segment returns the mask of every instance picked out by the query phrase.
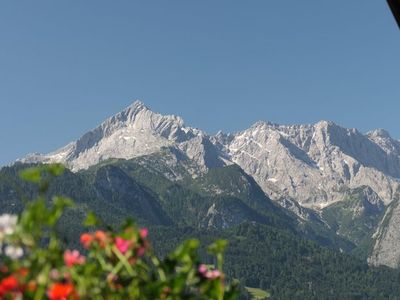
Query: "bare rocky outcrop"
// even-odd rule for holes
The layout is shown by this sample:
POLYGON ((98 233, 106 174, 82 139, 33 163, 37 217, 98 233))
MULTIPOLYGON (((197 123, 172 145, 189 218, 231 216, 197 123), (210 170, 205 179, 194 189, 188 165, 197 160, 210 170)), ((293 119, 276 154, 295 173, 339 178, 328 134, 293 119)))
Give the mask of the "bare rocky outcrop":
POLYGON ((396 268, 400 266, 400 234, 399 230, 400 224, 400 208, 399 201, 396 201, 388 207, 379 227, 378 228, 373 237, 375 242, 373 248, 372 253, 368 260, 369 263, 375 265, 385 265, 391 267, 396 268))
POLYGON ((246 172, 254 177, 267 194, 274 198, 285 196, 295 199, 303 206, 318 209, 322 208, 342 199, 344 190, 364 186, 369 186, 384 200, 386 204, 390 203, 398 186, 397 171, 389 166, 387 153, 377 144, 367 136, 363 135, 354 129, 346 129, 330 122, 322 121, 314 125, 306 125, 284 126, 261 122, 242 132, 235 135, 231 142, 226 145, 226 149, 230 156, 232 161, 242 167, 246 172))
POLYGON ((63 148, 52 153, 44 155, 37 154, 29 155, 20 161, 25 162, 61 162, 66 164, 74 171, 85 169, 102 161, 112 158, 129 159, 158 152, 163 148, 168 147, 174 148, 198 164, 198 170, 205 171, 210 167, 222 166, 226 163, 221 159, 216 149, 209 140, 208 136, 200 130, 185 126, 181 118, 173 115, 165 116, 154 112, 149 109, 140 101, 136 101, 131 105, 121 112, 109 118, 99 126, 63 148))

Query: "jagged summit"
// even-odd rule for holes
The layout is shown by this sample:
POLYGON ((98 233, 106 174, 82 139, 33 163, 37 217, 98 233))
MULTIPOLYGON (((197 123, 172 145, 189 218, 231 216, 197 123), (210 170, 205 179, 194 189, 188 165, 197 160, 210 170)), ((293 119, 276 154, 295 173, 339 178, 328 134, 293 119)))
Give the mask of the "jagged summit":
POLYGON ((321 120, 317 122, 313 125, 316 126, 326 127, 333 126, 339 126, 339 125, 332 121, 328 120, 321 120))
POLYGON ((391 139, 390 133, 387 130, 380 128, 367 132, 367 136, 372 137, 389 138, 391 139))
POLYGON ((333 122, 334 121, 323 120, 319 121, 314 124, 285 124, 275 123, 270 121, 266 121, 260 120, 251 125, 250 128, 284 128, 313 127, 323 128, 334 127, 342 127, 333 122))
POLYGON ((126 109, 133 109, 135 110, 144 108, 148 109, 145 105, 141 100, 136 100, 126 109))
POLYGON ((280 126, 280 124, 275 123, 268 121, 267 121, 260 120, 256 122, 249 128, 256 128, 272 126, 280 126))
POLYGON ((76 141, 54 152, 44 155, 32 154, 21 160, 23 162, 63 162, 75 171, 87 168, 101 161, 111 158, 119 158, 128 159, 157 152, 166 147, 172 147, 184 153, 188 158, 197 161, 200 170, 206 170, 209 166, 220 164, 217 150, 213 148, 208 136, 200 130, 185 126, 182 118, 174 115, 162 115, 151 110, 138 100, 120 112, 107 119, 97 127, 85 134, 76 141))

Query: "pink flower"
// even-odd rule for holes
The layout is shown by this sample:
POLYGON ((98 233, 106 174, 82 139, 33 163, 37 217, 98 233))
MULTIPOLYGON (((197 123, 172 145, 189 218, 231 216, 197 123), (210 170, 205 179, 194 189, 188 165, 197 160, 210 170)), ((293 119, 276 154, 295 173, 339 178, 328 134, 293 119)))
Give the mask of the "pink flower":
POLYGON ((198 272, 199 272, 201 276, 207 279, 213 280, 218 278, 222 276, 222 273, 218 270, 209 270, 206 265, 202 264, 198 266, 198 272))
POLYGON ((118 250, 123 254, 125 254, 128 250, 130 246, 131 242, 120 237, 116 237, 115 240, 115 244, 118 250))
POLYGON ((71 251, 72 250, 66 250, 64 254, 64 262, 66 266, 70 267, 74 265, 80 265, 84 264, 86 260, 84 256, 80 255, 79 251, 75 250, 71 251))
POLYGON ((219 278, 221 276, 221 272, 218 270, 210 270, 212 271, 208 271, 206 274, 206 278, 211 279, 211 280, 219 278))
POLYGON ((205 275, 208 270, 206 265, 202 264, 200 266, 199 264, 198 271, 199 273, 203 275, 205 275))
POLYGON ((140 237, 143 239, 145 239, 147 237, 148 233, 148 229, 146 228, 141 228, 139 232, 140 237))

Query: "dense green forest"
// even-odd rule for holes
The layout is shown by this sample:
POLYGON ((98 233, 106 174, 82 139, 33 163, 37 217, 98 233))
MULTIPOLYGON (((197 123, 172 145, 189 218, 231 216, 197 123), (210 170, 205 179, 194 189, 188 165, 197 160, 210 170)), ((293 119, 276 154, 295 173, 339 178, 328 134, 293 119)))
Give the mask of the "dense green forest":
POLYGON ((229 229, 220 231, 211 230, 206 231, 190 228, 171 229, 167 228, 153 228, 151 237, 156 251, 161 255, 181 241, 190 237, 198 237, 204 244, 217 238, 224 238, 229 240, 229 246, 226 252, 225 270, 230 277, 239 279, 244 286, 259 287, 270 292, 273 299, 399 299, 400 291, 400 272, 386 267, 370 267, 364 262, 353 256, 319 246, 314 242, 298 237, 289 232, 275 229, 265 225, 246 223, 229 229))

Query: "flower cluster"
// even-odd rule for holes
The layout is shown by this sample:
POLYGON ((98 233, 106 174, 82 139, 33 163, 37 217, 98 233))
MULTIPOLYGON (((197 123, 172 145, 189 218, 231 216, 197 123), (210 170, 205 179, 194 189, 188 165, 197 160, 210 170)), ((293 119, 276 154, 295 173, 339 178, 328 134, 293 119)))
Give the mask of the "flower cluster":
POLYGON ((98 230, 93 233, 83 233, 80 238, 80 241, 84 248, 89 249, 104 249, 110 246, 118 250, 121 254, 126 255, 128 252, 131 256, 142 257, 145 253, 149 247, 149 243, 147 239, 148 232, 148 228, 142 228, 136 233, 132 228, 128 228, 121 234, 114 236, 110 234, 100 230, 98 230))
POLYGON ((86 258, 79 253, 80 252, 76 250, 70 251, 72 250, 65 250, 63 258, 64 258, 64 262, 67 267, 70 267, 74 265, 81 265, 85 263, 86 259, 86 258))
POLYGON ((77 300, 80 298, 74 289, 74 286, 70 283, 56 283, 51 285, 47 292, 47 295, 50 300, 61 300, 72 299, 77 300))
POLYGON ((213 280, 220 278, 222 275, 222 274, 219 270, 215 269, 210 269, 204 264, 200 264, 198 268, 198 271, 202 278, 213 280))
POLYGON ((9 243, 4 245, 4 241, 15 233, 17 228, 18 216, 9 214, 4 214, 0 216, 0 254, 4 249, 4 254, 11 259, 14 260, 18 259, 22 257, 24 252, 21 246, 15 245, 9 243))
POLYGON ((0 240, 4 240, 3 239, 6 235, 10 235, 14 233, 15 231, 18 219, 18 218, 16 215, 4 214, 0 216, 0 240))
POLYGON ((19 283, 15 276, 11 275, 2 279, 0 283, 0 296, 2 297, 7 294, 10 293, 19 293, 18 289, 19 285, 19 283))
POLYGON ((6 296, 12 296, 12 299, 17 299, 21 298, 22 300, 22 295, 26 292, 30 292, 34 288, 30 281, 27 284, 25 280, 29 271, 25 268, 21 268, 11 274, 8 272, 8 268, 3 266, 1 273, 6 276, 0 281, 0 299, 6 298, 6 296))

